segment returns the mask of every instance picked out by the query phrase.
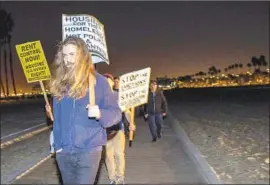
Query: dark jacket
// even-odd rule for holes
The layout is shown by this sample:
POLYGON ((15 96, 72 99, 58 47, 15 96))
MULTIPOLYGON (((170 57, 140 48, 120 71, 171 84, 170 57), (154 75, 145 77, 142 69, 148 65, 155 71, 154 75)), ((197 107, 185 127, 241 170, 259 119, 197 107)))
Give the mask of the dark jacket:
POLYGON ((150 90, 148 97, 148 103, 145 104, 144 109, 144 113, 147 114, 165 113, 167 113, 167 101, 163 93, 163 91, 157 90, 155 93, 155 97, 154 94, 150 90))

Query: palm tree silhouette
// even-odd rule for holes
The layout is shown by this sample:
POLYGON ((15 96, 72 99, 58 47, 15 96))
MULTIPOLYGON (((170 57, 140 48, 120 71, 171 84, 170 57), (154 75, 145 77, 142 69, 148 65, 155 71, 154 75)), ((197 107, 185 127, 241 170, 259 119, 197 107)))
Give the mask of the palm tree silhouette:
POLYGON ((253 56, 251 59, 251 63, 254 68, 254 73, 256 69, 256 68, 258 65, 258 61, 257 57, 253 56))
POLYGON ((251 71, 252 64, 250 63, 247 64, 248 70, 250 73, 251 71))
MULTIPOLYGON (((10 69, 12 82, 14 94, 17 95, 16 87, 15 82, 13 67, 13 61, 12 54, 11 39, 12 38, 11 34, 8 34, 8 38, 9 54, 9 59, 10 69)), ((13 20, 11 18, 12 23, 12 27, 10 27, 10 31, 12 31, 13 24, 13 20)))
MULTIPOLYGON (((2 74, 2 46, 5 44, 5 39, 6 29, 5 24, 7 12, 4 10, 2 10, 1 5, 1 1, 0 4, 0 73, 2 74)), ((2 79, 2 75, 1 76, 1 87, 3 91, 5 96, 6 96, 6 95, 3 82, 2 79)))
POLYGON ((213 66, 209 68, 209 73, 210 71, 211 75, 216 75, 218 72, 217 68, 214 66, 213 66))
POLYGON ((2 80, 2 74, 1 76, 2 72, 2 64, 1 66, 2 60, 2 51, 1 47, 3 43, 3 42, 0 38, 0 76, 1 74, 0 79, 0 85, 3 93, 6 98, 6 95, 5 90, 2 80))
POLYGON ((228 68, 229 74, 230 74, 232 69, 232 65, 229 65, 228 68))
POLYGON ((231 65, 232 72, 233 71, 234 71, 235 66, 233 65, 231 65))
MULTIPOLYGON (((1 7, 1 3, 0 6, 0 38, 1 42, 0 47, 0 53, 1 51, 2 46, 4 46, 4 65, 6 84, 6 95, 9 96, 9 88, 7 66, 8 68, 7 61, 7 49, 6 45, 8 44, 9 56, 9 66, 12 82, 13 88, 15 95, 17 94, 16 90, 14 74, 13 69, 12 51, 11 42, 11 38, 12 38, 11 34, 14 24, 14 22, 12 18, 10 13, 8 13, 4 10, 1 7)), ((0 65, 1 66, 1 62, 0 65)))
POLYGON ((225 75, 226 73, 227 75, 228 69, 229 68, 224 68, 225 75))
MULTIPOLYGON (((238 65, 241 70, 243 67, 243 64, 241 63, 238 64, 238 65)), ((240 73, 242 74, 242 70, 241 71, 240 73)))
POLYGON ((239 74, 239 69, 238 71, 239 66, 237 62, 235 65, 234 63, 234 66, 236 70, 236 74, 239 74))
POLYGON ((8 80, 7 65, 7 55, 6 44, 7 42, 5 37, 4 40, 4 64, 5 78, 6 82, 5 80, 6 84, 6 95, 9 96, 9 85, 8 80))
POLYGON ((259 63, 258 61, 259 64, 259 67, 262 66, 266 67, 267 65, 267 61, 266 63, 265 56, 264 55, 260 55, 259 60, 258 58, 259 63))

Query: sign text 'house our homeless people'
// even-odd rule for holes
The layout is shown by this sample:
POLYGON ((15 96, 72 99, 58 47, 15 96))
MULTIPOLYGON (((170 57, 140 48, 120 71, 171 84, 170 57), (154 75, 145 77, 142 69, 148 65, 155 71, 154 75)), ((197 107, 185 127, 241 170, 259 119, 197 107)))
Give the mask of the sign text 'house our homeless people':
POLYGON ((120 78, 119 91, 119 105, 122 111, 124 111, 130 108, 138 106, 144 104, 148 101, 149 85, 150 78, 151 72, 151 68, 147 68, 140 70, 122 75, 120 78))
POLYGON ((16 46, 16 50, 22 65, 22 67, 28 83, 36 82, 38 81, 49 80, 51 77, 50 71, 41 45, 40 41, 36 41, 32 42, 28 42, 23 44, 17 45, 16 46))
POLYGON ((105 35, 104 26, 101 22, 93 16, 84 14, 72 15, 63 14, 62 17, 62 38, 64 41, 67 37, 71 36, 75 36, 78 37, 82 39, 87 43, 88 49, 91 54, 93 63, 105 62, 109 65, 109 61, 107 48, 105 35))

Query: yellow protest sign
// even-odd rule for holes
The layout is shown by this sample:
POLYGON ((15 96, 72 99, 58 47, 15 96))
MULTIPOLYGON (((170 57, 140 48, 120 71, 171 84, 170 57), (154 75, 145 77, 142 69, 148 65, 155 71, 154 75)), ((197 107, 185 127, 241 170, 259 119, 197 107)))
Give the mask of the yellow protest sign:
POLYGON ((38 81, 49 80, 51 77, 50 71, 41 45, 40 41, 35 41, 31 42, 28 42, 23 44, 17 45, 16 46, 16 50, 18 55, 25 75, 28 83, 36 82, 38 81))

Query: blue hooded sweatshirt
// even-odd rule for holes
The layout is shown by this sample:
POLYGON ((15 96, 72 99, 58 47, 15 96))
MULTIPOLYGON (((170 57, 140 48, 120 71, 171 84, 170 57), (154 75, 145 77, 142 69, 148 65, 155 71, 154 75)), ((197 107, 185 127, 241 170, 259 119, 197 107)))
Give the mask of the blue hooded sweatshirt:
POLYGON ((87 92, 86 96, 80 99, 76 99, 69 97, 65 97, 58 102, 54 97, 53 101, 54 119, 53 129, 54 141, 54 146, 55 150, 63 149, 63 152, 72 153, 84 152, 88 152, 102 149, 102 145, 105 145, 107 140, 106 128, 118 123, 121 119, 121 110, 113 93, 107 81, 107 79, 97 72, 96 75, 95 98, 96 103, 99 107, 101 114, 101 118, 98 120, 88 118, 88 112, 86 107, 89 103, 89 92, 87 92))

